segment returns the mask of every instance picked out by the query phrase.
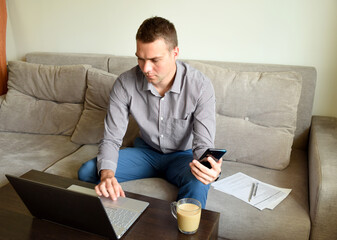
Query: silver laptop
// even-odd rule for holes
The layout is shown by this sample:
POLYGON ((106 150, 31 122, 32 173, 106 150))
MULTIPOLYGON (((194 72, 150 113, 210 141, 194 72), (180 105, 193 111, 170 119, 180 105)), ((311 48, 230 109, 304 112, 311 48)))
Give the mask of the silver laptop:
POLYGON ((102 197, 98 197, 94 190, 75 185, 71 185, 68 189, 57 187, 39 182, 17 177, 10 175, 5 175, 33 216, 55 222, 67 226, 115 239, 121 238, 125 232, 129 229, 147 207, 150 203, 134 199, 121 197, 114 201, 108 198, 102 197))

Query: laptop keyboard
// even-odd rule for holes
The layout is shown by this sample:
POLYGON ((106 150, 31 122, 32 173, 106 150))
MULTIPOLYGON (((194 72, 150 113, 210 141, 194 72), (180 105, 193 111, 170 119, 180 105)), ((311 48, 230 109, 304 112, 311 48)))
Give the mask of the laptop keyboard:
POLYGON ((106 207, 105 209, 112 225, 115 227, 123 228, 127 228, 132 224, 135 217, 137 213, 133 211, 127 209, 117 208, 112 208, 106 207))

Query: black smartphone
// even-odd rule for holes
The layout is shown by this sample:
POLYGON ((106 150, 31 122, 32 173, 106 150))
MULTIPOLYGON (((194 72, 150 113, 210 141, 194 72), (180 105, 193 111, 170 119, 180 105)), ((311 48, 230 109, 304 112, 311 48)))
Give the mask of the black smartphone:
POLYGON ((201 157, 200 156, 199 162, 205 166, 209 168, 212 168, 206 157, 210 156, 211 157, 216 161, 218 161, 226 152, 226 150, 224 149, 211 148, 207 149, 201 157))

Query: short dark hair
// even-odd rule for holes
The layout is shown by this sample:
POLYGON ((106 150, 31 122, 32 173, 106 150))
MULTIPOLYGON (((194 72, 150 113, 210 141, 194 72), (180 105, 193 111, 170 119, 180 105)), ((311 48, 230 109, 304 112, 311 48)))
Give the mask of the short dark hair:
POLYGON ((161 38, 164 39, 170 50, 178 46, 178 42, 176 30, 173 24, 167 20, 163 18, 159 17, 153 17, 147 19, 142 23, 137 32, 136 36, 136 40, 138 40, 144 43, 150 43, 155 41, 161 38))

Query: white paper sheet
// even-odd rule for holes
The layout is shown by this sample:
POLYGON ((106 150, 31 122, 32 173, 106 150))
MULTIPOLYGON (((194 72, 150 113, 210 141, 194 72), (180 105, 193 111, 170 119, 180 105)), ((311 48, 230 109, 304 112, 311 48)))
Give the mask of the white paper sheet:
POLYGON ((215 189, 234 196, 259 209, 262 210, 266 208, 270 209, 274 209, 277 205, 287 197, 291 191, 291 189, 279 188, 269 184, 260 181, 240 172, 213 183, 211 184, 215 189), (252 185, 258 183, 258 187, 255 196, 252 196, 250 202, 249 199, 252 189, 252 185))

